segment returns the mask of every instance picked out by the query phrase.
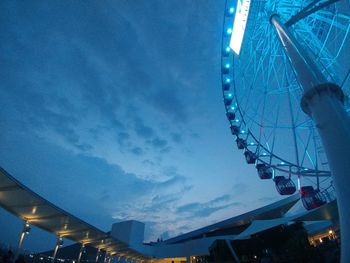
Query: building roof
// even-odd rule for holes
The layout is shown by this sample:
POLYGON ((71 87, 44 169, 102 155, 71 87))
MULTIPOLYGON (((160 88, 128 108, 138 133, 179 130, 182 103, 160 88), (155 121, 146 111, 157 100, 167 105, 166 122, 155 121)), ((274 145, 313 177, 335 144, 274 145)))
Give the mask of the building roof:
POLYGON ((277 202, 252 211, 217 223, 161 242, 153 244, 153 255, 157 258, 161 258, 167 256, 177 257, 181 256, 200 255, 205 255, 209 254, 209 249, 216 240, 236 240, 249 239, 251 236, 281 225, 297 222, 308 222, 307 228, 308 232, 312 223, 313 225, 311 234, 325 228, 323 224, 319 224, 320 220, 329 222, 326 227, 334 227, 337 223, 338 218, 337 205, 336 200, 309 211, 299 212, 293 215, 285 213, 299 200, 299 195, 294 195, 277 202))
MULTIPOLYGON (((287 198, 257 209, 234 217, 225 220, 211 225, 198 229, 176 237, 163 241, 163 243, 169 244, 174 243, 181 242, 205 236, 207 236, 216 231, 224 231, 230 228, 238 228, 244 226, 248 226, 252 221, 257 220, 266 220, 278 218, 282 217, 300 198, 300 194, 296 194, 287 198)), ((243 229, 239 231, 240 233, 243 229)))

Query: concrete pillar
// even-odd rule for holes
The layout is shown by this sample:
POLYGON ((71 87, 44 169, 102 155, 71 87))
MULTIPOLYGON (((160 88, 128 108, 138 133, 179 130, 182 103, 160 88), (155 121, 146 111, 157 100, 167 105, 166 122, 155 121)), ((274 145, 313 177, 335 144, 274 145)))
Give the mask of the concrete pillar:
POLYGON ((57 241, 55 246, 54 251, 52 256, 53 258, 52 262, 54 263, 55 261, 56 256, 59 248, 60 247, 63 245, 63 241, 62 237, 57 237, 57 241))
POLYGON ((108 257, 109 255, 107 251, 105 253, 103 262, 106 263, 107 263, 108 257))
POLYGON ((232 255, 237 263, 240 263, 240 261, 230 241, 226 239, 225 241, 232 255))
POLYGON ((98 248, 97 250, 96 259, 95 257, 95 262, 98 263, 100 254, 100 248, 98 248))
POLYGON ((78 257, 77 262, 78 263, 80 263, 82 256, 82 255, 84 251, 85 245, 83 244, 81 244, 81 246, 78 257))
POLYGON ((24 222, 23 228, 21 232, 20 237, 17 248, 16 253, 14 259, 15 261, 18 258, 20 251, 22 247, 23 242, 25 235, 29 235, 30 230, 30 226, 28 222, 26 222, 28 221, 24 222))

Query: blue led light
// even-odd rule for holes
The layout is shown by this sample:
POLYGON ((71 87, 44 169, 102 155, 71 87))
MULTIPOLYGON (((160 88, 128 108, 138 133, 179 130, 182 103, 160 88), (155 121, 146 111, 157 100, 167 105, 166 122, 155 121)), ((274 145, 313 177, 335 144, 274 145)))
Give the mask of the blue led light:
POLYGON ((229 14, 233 14, 235 10, 234 9, 233 7, 230 7, 228 11, 229 11, 229 14))
POLYGON ((228 63, 226 64, 225 65, 226 70, 227 69, 230 68, 230 64, 228 63))
POLYGON ((231 106, 231 110, 235 111, 235 106, 231 106))
POLYGON ((225 49, 226 52, 229 53, 231 49, 230 48, 228 45, 225 49))
POLYGON ((231 81, 231 79, 230 78, 226 78, 225 81, 226 83, 230 83, 231 81))
POLYGON ((228 93, 227 95, 230 99, 232 97, 232 93, 228 93))
POLYGON ((232 28, 228 28, 227 31, 226 31, 228 35, 232 34, 232 28))

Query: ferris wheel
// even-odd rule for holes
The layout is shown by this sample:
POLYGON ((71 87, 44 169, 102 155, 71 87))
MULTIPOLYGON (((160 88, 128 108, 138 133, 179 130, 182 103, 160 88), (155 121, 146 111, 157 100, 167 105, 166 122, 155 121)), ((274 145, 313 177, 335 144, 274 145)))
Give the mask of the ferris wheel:
POLYGON ((246 162, 255 166, 260 179, 271 179, 280 195, 290 195, 299 190, 304 207, 308 210, 318 207, 335 198, 332 178, 325 151, 315 124, 300 105, 304 92, 300 84, 273 24, 270 18, 277 15, 279 21, 283 21, 283 26, 290 29, 300 45, 308 52, 310 57, 326 77, 326 81, 335 83, 342 89, 346 112, 350 113, 349 99, 350 87, 349 71, 350 67, 350 1, 327 0, 323 1, 281 0, 277 1, 265 0, 226 0, 222 42, 222 81, 223 99, 230 128, 238 149, 242 150, 246 162))

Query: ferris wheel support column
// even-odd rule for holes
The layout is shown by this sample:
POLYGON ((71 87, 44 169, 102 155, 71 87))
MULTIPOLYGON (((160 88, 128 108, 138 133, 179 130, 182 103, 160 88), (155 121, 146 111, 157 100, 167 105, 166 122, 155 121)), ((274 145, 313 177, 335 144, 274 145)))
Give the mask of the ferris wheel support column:
POLYGON ((282 23, 277 15, 272 15, 270 20, 277 32, 279 38, 288 57, 297 79, 304 91, 301 101, 301 106, 304 112, 308 114, 313 120, 317 128, 321 138, 327 157, 332 174, 337 196, 337 200, 339 211, 341 238, 341 262, 350 262, 350 252, 348 248, 350 247, 350 188, 349 184, 350 180, 350 164, 349 160, 350 152, 350 119, 343 105, 344 101, 344 93, 338 85, 328 82, 326 77, 321 71, 305 50, 301 46, 285 25, 282 23))

